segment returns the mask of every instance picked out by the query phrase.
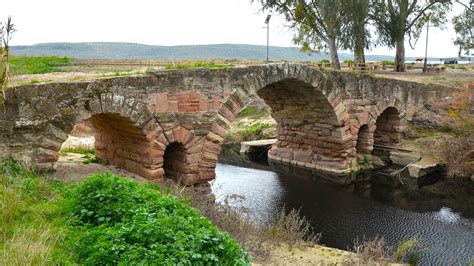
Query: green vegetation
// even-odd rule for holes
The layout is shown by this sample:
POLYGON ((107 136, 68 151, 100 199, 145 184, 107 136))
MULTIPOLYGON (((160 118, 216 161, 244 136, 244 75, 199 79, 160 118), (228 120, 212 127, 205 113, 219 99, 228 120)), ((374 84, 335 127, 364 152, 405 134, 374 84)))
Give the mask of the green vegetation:
POLYGON ((41 74, 55 72, 61 72, 63 71, 61 67, 70 64, 74 59, 67 57, 45 56, 47 57, 11 57, 10 61, 11 65, 12 75, 37 74, 41 74))
POLYGON ((196 68, 227 68, 236 66, 233 64, 216 64, 215 62, 211 61, 197 61, 192 63, 184 64, 167 64, 164 69, 171 70, 181 69, 196 68))
POLYGON ((395 64, 395 62, 393 61, 392 61, 385 60, 381 61, 381 63, 389 66, 394 66, 395 64))
POLYGON ((2 241, 0 245, 5 251, 0 263, 6 265, 31 264, 106 264, 110 265, 123 264, 152 264, 158 261, 164 264, 211 264, 240 265, 249 264, 250 257, 229 235, 218 230, 195 209, 189 207, 186 202, 164 192, 154 185, 141 184, 107 173, 94 175, 76 185, 66 185, 58 181, 49 180, 23 168, 13 161, 5 161, 0 164, 2 207, 2 241))
POLYGON ((257 121, 252 124, 246 128, 240 131, 239 132, 239 133, 244 141, 259 139, 261 139, 265 138, 264 134, 263 134, 265 129, 270 128, 270 125, 264 122, 257 121))
POLYGON ((395 249, 388 245, 385 241, 383 237, 376 237, 372 240, 364 240, 362 241, 356 240, 354 246, 353 250, 357 255, 356 259, 361 259, 363 263, 373 264, 369 262, 398 262, 398 263, 406 261, 411 265, 415 265, 418 263, 419 255, 420 250, 418 250, 418 246, 419 242, 417 238, 413 237, 401 241, 395 249))
POLYGON ((10 57, 10 49, 9 42, 12 38, 12 34, 16 31, 15 27, 11 20, 11 17, 8 17, 8 20, 4 24, 0 21, 0 87, 1 97, 0 102, 3 108, 3 103, 7 96, 6 95, 9 80, 11 76, 10 57))
POLYGON ((263 109, 253 106, 247 106, 239 112, 237 117, 239 118, 246 117, 259 117, 263 116, 267 114, 267 111, 263 109))
POLYGON ((96 152, 95 148, 89 149, 88 149, 84 147, 78 147, 76 148, 68 149, 64 149, 60 150, 60 154, 63 155, 67 153, 71 153, 82 154, 84 159, 86 159, 81 163, 85 164, 96 163, 104 164, 107 164, 107 162, 96 156, 96 152))

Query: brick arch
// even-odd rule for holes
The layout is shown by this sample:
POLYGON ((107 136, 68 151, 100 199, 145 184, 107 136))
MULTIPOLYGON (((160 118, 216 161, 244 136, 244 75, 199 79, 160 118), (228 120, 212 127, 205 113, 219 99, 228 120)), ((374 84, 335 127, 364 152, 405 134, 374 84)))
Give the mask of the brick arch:
POLYGON ((119 94, 105 93, 97 96, 81 98, 75 108, 74 112, 71 112, 72 107, 58 108, 58 115, 46 123, 46 128, 42 134, 41 143, 37 151, 37 163, 42 167, 54 164, 59 157, 59 151, 63 142, 67 139, 75 124, 85 121, 90 121, 95 130, 95 141, 96 155, 110 164, 139 175, 151 180, 159 178, 162 174, 161 166, 163 153, 162 148, 155 140, 156 135, 160 132, 157 121, 153 115, 139 99, 124 96, 119 94))

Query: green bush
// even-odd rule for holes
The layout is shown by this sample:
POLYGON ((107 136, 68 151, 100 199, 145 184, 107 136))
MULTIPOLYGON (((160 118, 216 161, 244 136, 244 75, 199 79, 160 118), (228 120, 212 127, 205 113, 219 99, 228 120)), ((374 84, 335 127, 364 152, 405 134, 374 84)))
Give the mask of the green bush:
POLYGON ((264 130, 270 127, 270 125, 264 122, 257 121, 249 126, 243 130, 239 131, 240 135, 241 134, 244 141, 260 139, 265 138, 264 134, 264 130))
POLYGON ((330 63, 330 60, 326 59, 323 59, 318 62, 320 63, 326 63, 324 64, 330 63))
POLYGON ((71 63, 73 59, 68 57, 46 56, 48 57, 12 57, 10 60, 11 68, 13 75, 34 74, 40 74, 54 72, 62 72, 61 66, 67 65, 71 63))
POLYGON ((259 117, 264 115, 268 113, 264 110, 254 106, 246 106, 245 108, 241 110, 238 114, 238 117, 242 117, 257 116, 259 117))
POLYGON ((395 62, 393 61, 386 60, 382 60, 381 63, 386 65, 393 66, 395 65, 395 62))
POLYGON ((155 264, 159 262, 165 264, 210 264, 241 265, 250 263, 250 257, 228 234, 218 231, 207 219, 202 217, 196 209, 191 208, 184 202, 170 195, 161 194, 157 188, 151 185, 144 185, 109 174, 98 174, 84 181, 72 192, 68 205, 73 214, 75 236, 69 240, 80 263, 91 265, 96 264, 155 264))

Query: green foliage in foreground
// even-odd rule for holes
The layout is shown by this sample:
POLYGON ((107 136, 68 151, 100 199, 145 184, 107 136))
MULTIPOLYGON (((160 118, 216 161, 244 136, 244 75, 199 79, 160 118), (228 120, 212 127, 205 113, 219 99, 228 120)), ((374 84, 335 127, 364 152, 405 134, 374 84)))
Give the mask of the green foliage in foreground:
POLYGON ((63 71, 60 67, 70 64, 74 59, 67 57, 45 56, 47 57, 11 57, 10 62, 13 75, 34 74, 41 74, 55 72, 59 72, 63 71))
POLYGON ((196 68, 226 68, 233 67, 236 65, 232 64, 216 64, 215 62, 209 61, 211 62, 205 61, 198 61, 193 63, 185 64, 167 64, 164 69, 171 70, 181 69, 196 68))
POLYGON ((34 264, 70 264, 75 263, 91 265, 142 264, 146 265, 159 263, 166 264, 211 264, 240 265, 249 264, 250 257, 229 235, 218 230, 195 209, 189 207, 187 203, 161 191, 156 186, 141 184, 107 173, 94 175, 76 185, 66 185, 60 182, 48 180, 22 168, 16 162, 8 161, 0 164, 0 176, 2 180, 2 199, 7 207, 2 209, 4 216, 3 222, 6 229, 6 238, 1 242, 7 250, 7 256, 2 258, 1 264, 15 264, 26 262, 34 264))

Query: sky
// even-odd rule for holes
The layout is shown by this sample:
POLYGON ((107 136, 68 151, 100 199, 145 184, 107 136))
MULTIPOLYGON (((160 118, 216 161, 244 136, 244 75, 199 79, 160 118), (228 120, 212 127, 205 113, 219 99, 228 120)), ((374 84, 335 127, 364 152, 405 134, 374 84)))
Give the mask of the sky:
MULTIPOLYGON (((9 15, 18 29, 10 45, 29 45, 50 42, 128 42, 155 45, 168 45, 220 44, 225 43, 266 45, 266 31, 264 21, 267 14, 260 11, 259 1, 243 0, 86 0, 77 1, 55 0, 14 0, 3 2, 0 11, 0 19, 4 21, 9 15)), ((453 45, 452 41, 455 37, 453 26, 449 22, 444 29, 430 28, 428 56, 439 57, 457 56, 458 48, 453 45)), ((270 23, 270 46, 295 46, 292 42, 293 34, 282 16, 273 13, 270 23)), ((413 51, 406 43, 406 56, 423 57, 425 52, 425 31, 413 51)), ((384 47, 375 47, 366 54, 394 55, 395 51, 384 47)), ((463 9, 460 5, 455 5, 449 17, 461 13, 463 9)))

